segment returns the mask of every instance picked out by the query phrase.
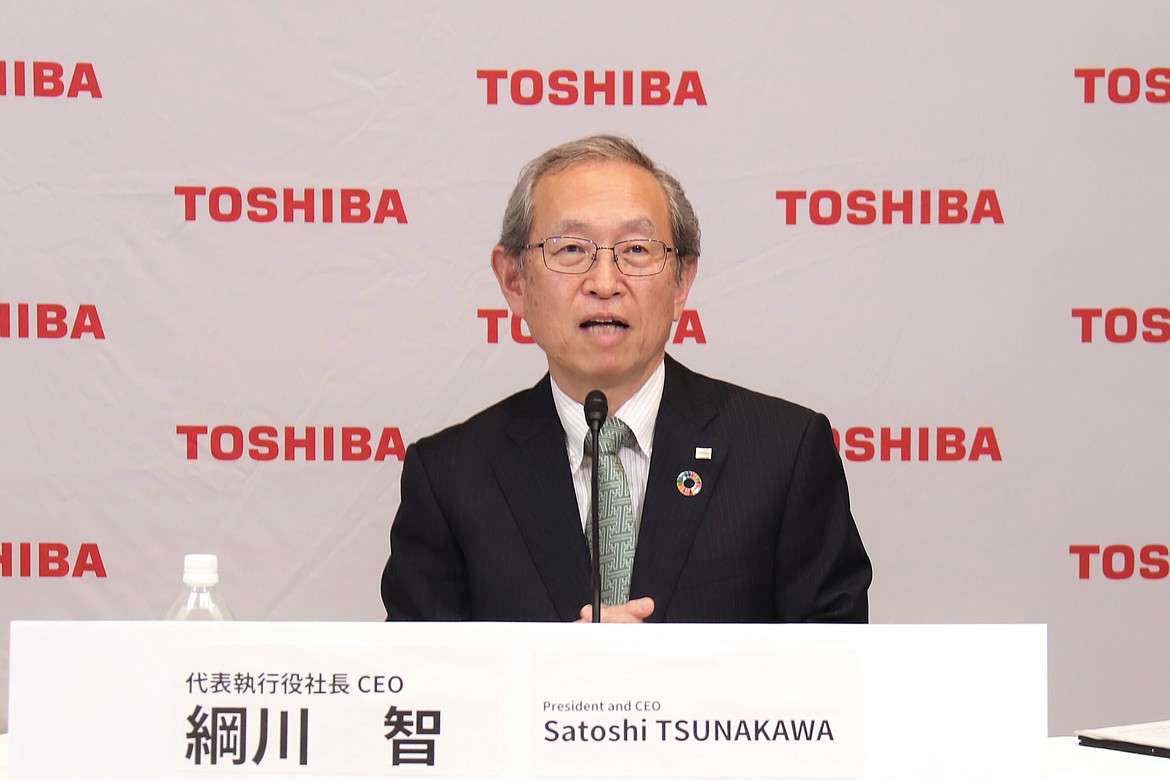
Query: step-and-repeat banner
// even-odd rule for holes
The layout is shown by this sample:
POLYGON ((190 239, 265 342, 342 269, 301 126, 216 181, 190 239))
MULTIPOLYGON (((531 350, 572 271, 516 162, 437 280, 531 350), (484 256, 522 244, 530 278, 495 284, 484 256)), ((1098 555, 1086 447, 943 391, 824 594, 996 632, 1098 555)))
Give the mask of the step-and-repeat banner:
POLYGON ((160 618, 178 591, 184 552, 218 552, 224 593, 240 619, 382 620, 378 588, 406 445, 540 379, 545 364, 524 323, 509 314, 487 262, 520 165, 551 145, 600 130, 630 135, 685 183, 703 224, 703 251, 695 288, 667 349, 689 367, 825 411, 835 426, 861 532, 875 563, 874 622, 1048 622, 1052 731, 1166 717, 1170 553, 1167 521, 1170 163, 1163 152, 1170 123, 1170 7, 1158 2, 640 3, 305 2, 4 3, 0 25, 0 618, 160 618))

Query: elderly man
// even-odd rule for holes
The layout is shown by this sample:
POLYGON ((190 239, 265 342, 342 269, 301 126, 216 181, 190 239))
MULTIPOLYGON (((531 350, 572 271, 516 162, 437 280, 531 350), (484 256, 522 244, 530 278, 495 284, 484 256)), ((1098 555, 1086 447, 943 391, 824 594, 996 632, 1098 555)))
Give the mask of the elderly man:
POLYGON ((548 373, 534 386, 408 448, 402 476, 402 500, 391 530, 391 555, 382 574, 382 595, 389 620, 591 620, 591 550, 588 533, 592 440, 582 407, 589 391, 604 391, 611 415, 600 431, 603 621, 748 622, 865 622, 871 568, 849 508, 845 476, 825 417, 797 405, 693 373, 664 354, 672 323, 679 318, 696 275, 701 231, 681 185, 624 137, 592 136, 551 149, 525 166, 507 206, 501 237, 490 261, 503 294, 547 357, 548 373))

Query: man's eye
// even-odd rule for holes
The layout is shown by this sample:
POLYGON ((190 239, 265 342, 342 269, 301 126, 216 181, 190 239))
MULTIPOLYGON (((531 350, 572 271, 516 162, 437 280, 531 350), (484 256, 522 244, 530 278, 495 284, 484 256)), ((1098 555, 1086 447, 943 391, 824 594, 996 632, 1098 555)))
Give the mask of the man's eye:
POLYGON ((564 262, 579 262, 592 256, 594 249, 589 242, 577 239, 567 238, 553 239, 546 242, 546 247, 551 247, 551 254, 564 262))

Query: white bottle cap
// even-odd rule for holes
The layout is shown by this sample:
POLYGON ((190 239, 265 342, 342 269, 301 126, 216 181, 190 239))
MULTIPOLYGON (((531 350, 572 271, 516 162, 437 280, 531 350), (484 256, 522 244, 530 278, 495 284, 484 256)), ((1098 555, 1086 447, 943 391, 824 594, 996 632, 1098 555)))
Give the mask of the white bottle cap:
POLYGON ((183 578, 184 584, 190 587, 196 587, 201 586, 208 587, 216 585, 219 579, 218 574, 218 563, 217 556, 213 554, 187 554, 184 558, 184 573, 183 578))

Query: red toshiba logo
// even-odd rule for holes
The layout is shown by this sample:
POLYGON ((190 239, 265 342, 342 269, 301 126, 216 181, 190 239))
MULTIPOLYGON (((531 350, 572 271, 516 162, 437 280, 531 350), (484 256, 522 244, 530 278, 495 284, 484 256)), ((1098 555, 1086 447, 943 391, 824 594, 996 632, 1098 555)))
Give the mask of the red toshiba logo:
POLYGON ((0 303, 0 338, 80 339, 86 336, 100 340, 106 338, 96 305, 90 304, 80 304, 74 312, 64 305, 53 303, 0 303))
POLYGON ((552 105, 565 106, 580 104, 589 105, 657 106, 708 105, 699 71, 683 71, 674 79, 669 72, 656 70, 637 71, 591 70, 580 71, 559 69, 544 73, 537 70, 523 69, 510 72, 504 69, 479 69, 475 75, 485 83, 487 105, 497 105, 502 101, 516 105, 529 106, 546 102, 552 105))
POLYGON ((279 459, 287 461, 384 461, 388 459, 404 460, 406 449, 398 427, 383 427, 376 439, 371 429, 359 426, 282 427, 263 425, 246 428, 234 425, 176 425, 176 433, 185 438, 187 460, 197 460, 208 454, 215 460, 233 461, 245 458, 255 461, 273 461, 279 459))
POLYGON ((859 189, 846 192, 831 190, 776 190, 775 197, 784 204, 785 225, 796 225, 802 216, 814 225, 835 225, 844 222, 854 225, 891 224, 978 224, 986 221, 1003 225, 1004 219, 995 189, 980 189, 973 196, 962 190, 879 190, 859 189))
POLYGON ((1170 548, 1163 544, 1148 544, 1136 549, 1131 546, 1123 544, 1111 544, 1103 548, 1099 545, 1070 545, 1068 552, 1078 558, 1078 579, 1091 579, 1098 566, 1105 578, 1115 580, 1131 579, 1136 573, 1143 579, 1165 579, 1170 573, 1170 548))
POLYGON ((384 223, 388 221, 407 223, 407 217, 398 189, 384 189, 375 197, 371 191, 352 188, 299 188, 254 187, 244 190, 230 186, 203 187, 178 185, 174 189, 175 194, 183 199, 184 221, 194 221, 205 216, 216 222, 235 222, 245 219, 250 222, 267 223, 279 221, 290 223, 298 221, 306 223, 384 223))
POLYGON ((69 545, 61 542, 19 542, 1 542, 0 547, 0 577, 29 577, 56 578, 68 576, 79 577, 89 574, 106 579, 107 575, 98 544, 90 542, 82 543, 71 557, 69 545))
POLYGON ((977 427, 972 433, 961 427, 904 427, 851 427, 842 432, 833 428, 834 440, 838 450, 847 461, 977 461, 985 458, 992 461, 1002 461, 1002 456, 994 428, 989 426, 977 427))
MULTIPOLYGON (((501 343, 501 333, 506 333, 512 342, 520 344, 532 344, 536 342, 526 330, 526 325, 523 319, 513 314, 506 309, 477 309, 477 317, 486 321, 486 333, 487 343, 494 344, 501 343), (506 322, 505 327, 501 328, 501 322, 506 322)), ((682 344, 689 340, 697 344, 707 343, 699 314, 696 310, 683 310, 675 327, 672 344, 682 344)))
POLYGON ((1071 310, 1073 317, 1080 320, 1080 339, 1082 343, 1092 343, 1102 333, 1107 341, 1113 343, 1130 343, 1140 338, 1146 343, 1165 343, 1170 341, 1170 309, 1163 307, 1153 307, 1140 312, 1130 308, 1114 308, 1106 310, 1102 308, 1075 308, 1071 310))
POLYGON ((1170 103, 1170 67, 1156 67, 1148 70, 1143 74, 1137 68, 1122 67, 1108 70, 1104 68, 1079 68, 1074 70, 1074 76, 1083 81, 1083 103, 1090 104, 1098 102, 1099 86, 1105 86, 1104 93, 1110 102, 1117 104, 1125 104, 1134 103, 1143 98, 1148 103, 1161 104, 1170 103))
POLYGON ((0 60, 0 96, 66 97, 75 98, 84 93, 91 98, 102 98, 102 92, 92 63, 77 63, 70 66, 70 74, 66 83, 66 66, 58 62, 38 61, 33 62, 0 60))

